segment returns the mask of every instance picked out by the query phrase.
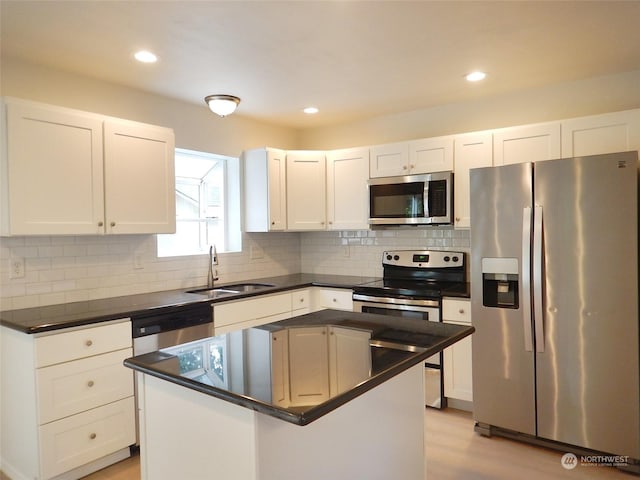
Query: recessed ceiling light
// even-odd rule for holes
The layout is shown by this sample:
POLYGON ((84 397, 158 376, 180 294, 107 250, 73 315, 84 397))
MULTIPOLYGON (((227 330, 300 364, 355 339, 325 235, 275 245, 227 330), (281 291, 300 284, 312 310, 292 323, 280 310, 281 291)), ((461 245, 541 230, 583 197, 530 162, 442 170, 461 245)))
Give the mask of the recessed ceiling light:
POLYGON ((475 82, 483 80, 486 77, 486 73, 478 71, 476 71, 466 75, 466 80, 470 82, 475 82))
POLYGON ((303 109, 303 112, 306 114, 315 114, 319 112, 319 109, 316 107, 307 107, 303 109))
POLYGON ((155 63, 157 60, 157 56, 151 52, 143 50, 139 51, 134 54, 135 59, 143 63, 155 63))

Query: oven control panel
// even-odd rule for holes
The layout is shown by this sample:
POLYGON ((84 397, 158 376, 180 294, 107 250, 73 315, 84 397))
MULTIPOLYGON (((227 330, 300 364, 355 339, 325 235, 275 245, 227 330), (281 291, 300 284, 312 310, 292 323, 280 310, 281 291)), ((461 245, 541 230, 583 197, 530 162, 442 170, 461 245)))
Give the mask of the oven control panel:
POLYGON ((425 250, 397 250, 393 251, 384 251, 382 265, 417 268, 427 268, 432 269, 436 268, 459 267, 464 267, 464 252, 426 250, 425 250))

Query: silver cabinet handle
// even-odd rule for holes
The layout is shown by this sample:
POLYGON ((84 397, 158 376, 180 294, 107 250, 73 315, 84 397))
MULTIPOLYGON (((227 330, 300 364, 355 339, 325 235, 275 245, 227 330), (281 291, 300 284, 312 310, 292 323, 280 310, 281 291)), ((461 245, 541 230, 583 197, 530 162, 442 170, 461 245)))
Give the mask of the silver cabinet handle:
POLYGON ((524 346, 526 351, 533 352, 533 336, 532 331, 530 279, 531 253, 531 238, 532 214, 531 207, 528 206, 523 208, 522 241, 522 266, 521 270, 522 286, 522 294, 521 298, 522 304, 523 326, 524 334, 524 346))

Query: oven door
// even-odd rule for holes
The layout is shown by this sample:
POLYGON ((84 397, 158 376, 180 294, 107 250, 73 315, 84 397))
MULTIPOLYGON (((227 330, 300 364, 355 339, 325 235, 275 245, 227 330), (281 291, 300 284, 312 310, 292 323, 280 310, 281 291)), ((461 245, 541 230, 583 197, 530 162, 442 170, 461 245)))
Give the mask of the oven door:
MULTIPOLYGON (((440 322, 440 302, 436 300, 419 300, 372 296, 360 294, 353 294, 353 311, 358 312, 422 319, 426 321, 440 322)), ((428 358, 425 362, 425 406, 437 408, 446 408, 446 400, 444 396, 442 369, 442 352, 428 358)))

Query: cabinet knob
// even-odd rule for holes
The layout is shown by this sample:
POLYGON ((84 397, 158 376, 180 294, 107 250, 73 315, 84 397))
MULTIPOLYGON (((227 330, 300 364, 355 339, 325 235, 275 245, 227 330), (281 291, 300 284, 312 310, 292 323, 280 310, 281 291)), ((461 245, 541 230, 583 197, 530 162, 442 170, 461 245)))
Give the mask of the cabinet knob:
POLYGON ((91 388, 92 387, 94 386, 94 382, 95 381, 92 380, 88 381, 87 386, 91 388))
POLYGON ((302 304, 304 302, 304 298, 300 298, 299 300, 302 304))
POLYGON ((97 437, 96 433, 91 433, 89 436, 90 439, 92 440, 96 438, 97 437))
POLYGON ((458 222, 460 222, 461 218, 460 220, 460 217, 455 217, 455 221, 458 222))
POLYGON ((104 222, 103 221, 99 221, 98 224, 99 227, 103 227, 104 226, 104 222))
POLYGON ((416 166, 412 164, 408 166, 411 168, 409 169, 414 169, 415 167, 416 166))
POLYGON ((86 340, 85 345, 88 347, 92 346, 93 343, 92 340, 86 340))
POLYGON ((271 225, 275 225, 275 221, 273 221, 272 220, 271 225))
POLYGON ((459 308, 459 313, 462 314, 466 313, 465 312, 465 310, 461 308, 460 310, 459 308))
POLYGON ((333 298, 332 301, 332 302, 336 303, 334 302, 337 302, 337 299, 335 298, 333 298))
POLYGON ((402 168, 403 170, 407 170, 408 167, 405 165, 403 165, 402 168))
POLYGON ((113 220, 111 223, 110 221, 110 226, 113 227, 115 227, 116 224, 113 220))

